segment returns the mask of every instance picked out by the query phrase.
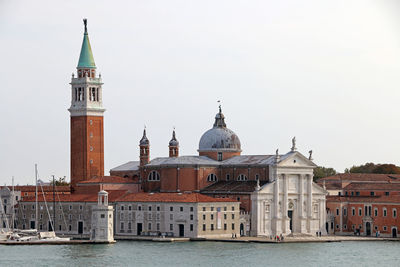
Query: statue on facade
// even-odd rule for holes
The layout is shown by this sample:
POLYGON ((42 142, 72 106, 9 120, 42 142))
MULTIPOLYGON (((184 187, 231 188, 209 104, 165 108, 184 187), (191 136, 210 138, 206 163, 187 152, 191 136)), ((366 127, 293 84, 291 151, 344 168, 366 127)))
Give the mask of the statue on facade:
POLYGON ((296 137, 293 137, 292 140, 292 146, 291 151, 296 151, 297 150, 296 145, 296 137))
POLYGON ((312 158, 312 154, 313 152, 311 149, 309 152, 309 160, 313 160, 312 158))

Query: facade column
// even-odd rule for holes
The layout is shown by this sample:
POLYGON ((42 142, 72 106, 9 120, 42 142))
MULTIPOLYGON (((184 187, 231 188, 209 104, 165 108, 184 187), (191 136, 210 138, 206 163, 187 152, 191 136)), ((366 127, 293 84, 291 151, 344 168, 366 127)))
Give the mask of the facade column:
POLYGON ((283 207, 282 209, 283 227, 283 233, 287 233, 288 231, 288 182, 287 180, 288 178, 286 174, 282 174, 283 184, 283 199, 282 203, 283 207))
POLYGON ((275 208, 274 209, 274 216, 277 220, 280 216, 279 215, 279 177, 278 174, 275 180, 274 189, 274 204, 275 208))
POLYGON ((311 228, 312 212, 312 177, 311 175, 307 175, 307 190, 308 194, 307 203, 307 229, 309 233, 311 232, 311 228))
POLYGON ((301 219, 304 218, 304 206, 303 208, 304 202, 304 176, 302 173, 299 178, 299 216, 301 219))

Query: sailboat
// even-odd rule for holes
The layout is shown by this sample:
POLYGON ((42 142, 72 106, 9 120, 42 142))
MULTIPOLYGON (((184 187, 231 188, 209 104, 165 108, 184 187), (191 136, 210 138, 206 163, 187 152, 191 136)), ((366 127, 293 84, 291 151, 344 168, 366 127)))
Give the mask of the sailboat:
MULTIPOLYGON (((66 242, 70 241, 70 237, 57 237, 54 230, 55 228, 54 221, 54 217, 52 221, 44 195, 42 184, 41 186, 42 192, 44 200, 46 204, 46 208, 52 227, 52 231, 45 232, 43 231, 38 233, 37 229, 23 230, 14 229, 14 204, 12 207, 12 216, 13 222, 12 226, 12 231, 4 232, 4 234, 0 234, 0 241, 5 241, 8 243, 22 243, 26 242, 33 243, 41 243, 62 242, 66 242)), ((35 164, 35 208, 36 212, 35 221, 35 228, 38 224, 38 179, 37 164, 35 164)), ((55 211, 55 182, 53 177, 53 207, 54 213, 55 211)), ((12 198, 14 201, 14 179, 13 182, 13 194, 12 198)), ((55 212, 53 216, 55 217, 55 212)))

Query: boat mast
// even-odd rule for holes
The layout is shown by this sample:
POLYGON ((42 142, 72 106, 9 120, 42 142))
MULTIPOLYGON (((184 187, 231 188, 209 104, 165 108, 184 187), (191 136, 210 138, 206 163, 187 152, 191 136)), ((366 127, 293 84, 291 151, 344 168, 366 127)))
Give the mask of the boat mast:
POLYGON ((38 187, 37 189, 38 183, 38 177, 37 164, 35 164, 35 213, 36 211, 35 218, 35 228, 38 229, 38 187))
POLYGON ((53 174, 53 230, 55 233, 55 223, 56 217, 55 202, 55 177, 53 174))
POLYGON ((15 198, 14 183, 14 175, 12 178, 12 196, 11 203, 12 215, 11 219, 12 217, 12 229, 14 232, 15 224, 15 217, 14 202, 15 198))

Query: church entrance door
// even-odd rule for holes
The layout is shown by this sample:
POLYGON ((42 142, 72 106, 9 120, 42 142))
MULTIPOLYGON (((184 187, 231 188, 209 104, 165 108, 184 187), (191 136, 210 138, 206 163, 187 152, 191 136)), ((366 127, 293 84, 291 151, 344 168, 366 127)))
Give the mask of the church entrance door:
POLYGON ((240 236, 244 236, 245 235, 244 232, 244 225, 242 222, 240 225, 240 236))
POLYGON ((397 238, 397 230, 398 229, 394 228, 392 230, 392 236, 393 238, 397 238))
POLYGON ((366 235, 369 236, 371 235, 371 226, 370 222, 366 222, 366 235))
POLYGON ((288 211, 288 215, 290 222, 290 230, 293 231, 293 224, 292 220, 293 216, 293 211, 291 210, 288 211))

